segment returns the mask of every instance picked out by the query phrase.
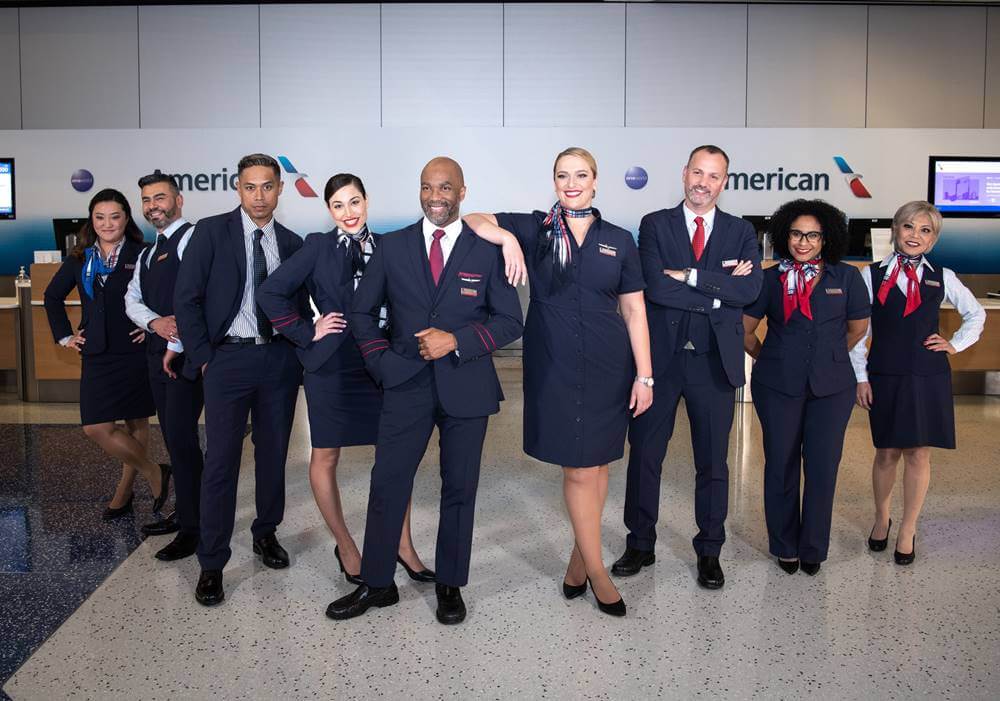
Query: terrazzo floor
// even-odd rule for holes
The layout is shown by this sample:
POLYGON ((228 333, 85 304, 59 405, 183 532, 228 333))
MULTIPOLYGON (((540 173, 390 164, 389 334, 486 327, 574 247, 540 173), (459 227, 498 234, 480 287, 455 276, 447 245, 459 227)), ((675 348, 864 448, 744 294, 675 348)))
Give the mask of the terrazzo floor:
MULTIPOLYGON (((244 470, 224 605, 208 610, 193 601, 197 562, 160 563, 151 556, 169 537, 143 541, 7 682, 3 690, 14 699, 445 698, 798 698, 806 694, 823 699, 915 698, 1000 698, 1000 441, 1000 398, 957 397, 959 451, 934 451, 931 488, 919 531, 915 566, 894 566, 891 550, 869 554, 871 447, 866 418, 859 409, 851 420, 840 476, 829 560, 817 576, 785 575, 768 555, 762 509, 760 428, 750 404, 738 410, 730 440, 730 513, 723 559, 726 587, 713 593, 697 587, 690 541, 694 531, 690 433, 682 410, 664 468, 657 562, 636 577, 617 580, 630 613, 618 620, 598 613, 592 594, 567 603, 558 589, 573 542, 562 504, 560 470, 525 457, 520 448, 520 372, 506 369, 501 375, 508 401, 490 424, 480 483, 471 582, 463 591, 470 615, 460 627, 436 624, 434 586, 413 583, 399 570, 400 604, 343 623, 324 617, 326 604, 351 590, 338 571, 330 538, 312 499, 307 477, 308 437, 304 401, 300 401, 289 461, 286 518, 277 535, 293 557, 289 570, 268 570, 251 554, 249 528, 253 515, 252 470, 244 470)), ((413 503, 414 538, 426 562, 432 568, 439 482, 436 445, 431 445, 417 478, 413 503)), ((355 539, 361 540, 373 448, 345 449, 339 479, 355 539)), ((36 626, 31 610, 61 578, 101 581, 104 573, 69 570, 39 577, 39 594, 2 609, 2 632, 36 626)), ((604 531, 605 557, 609 565, 623 550, 624 461, 613 464, 604 531)), ((75 411, 0 404, 0 423, 76 421, 75 411)), ((252 446, 246 441, 243 463, 249 466, 252 446)), ((107 538, 88 529, 83 540, 107 538)), ((902 514, 898 493, 893 518, 902 514)))

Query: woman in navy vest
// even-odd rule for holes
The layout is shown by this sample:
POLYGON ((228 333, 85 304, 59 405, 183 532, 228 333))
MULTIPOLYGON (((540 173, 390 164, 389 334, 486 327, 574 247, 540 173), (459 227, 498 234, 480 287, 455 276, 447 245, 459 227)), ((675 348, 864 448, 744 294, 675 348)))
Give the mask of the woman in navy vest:
MULTIPOLYGON (((382 401, 381 391, 365 368, 362 356, 343 314, 350 309, 355 289, 378 241, 367 225, 367 198, 363 182, 353 174, 336 174, 326 182, 324 197, 336 227, 332 231, 307 235, 304 245, 264 281, 257 293, 258 304, 276 329, 295 344, 304 370, 303 382, 306 395, 312 447, 309 472, 315 500, 337 543, 334 552, 347 581, 360 585, 360 552, 347 527, 336 478, 341 447, 376 444, 382 401), (305 285, 320 315, 314 322, 300 317, 296 310, 297 294, 305 285)), ((410 511, 408 507, 402 529, 398 559, 413 580, 433 583, 435 574, 424 566, 414 548, 410 528, 410 511)))
POLYGON ((846 429, 854 404, 857 384, 848 352, 867 332, 871 308, 859 269, 841 262, 848 240, 846 215, 825 201, 800 199, 786 203, 775 212, 768 228, 780 263, 765 270, 759 299, 743 311, 744 348, 756 360, 751 381, 752 399, 762 427, 765 458, 764 477, 764 503, 770 551, 785 572, 792 574, 800 569, 815 576, 828 553, 834 495, 846 429), (766 314, 767 333, 762 346, 755 332, 766 314), (805 477, 800 503, 800 478, 805 477))
POLYGON ((70 252, 44 292, 44 303, 54 341, 81 353, 80 410, 84 433, 110 456, 123 462, 122 475, 113 498, 104 513, 106 521, 132 512, 134 479, 139 473, 149 482, 154 498, 153 511, 159 511, 166 499, 170 467, 152 462, 148 456, 149 429, 148 418, 156 413, 146 371, 145 332, 134 325, 125 312, 125 292, 144 246, 142 233, 133 220, 129 203, 121 192, 106 188, 95 195, 89 203, 89 219, 80 232, 78 245, 70 252), (65 308, 65 300, 74 287, 78 289, 82 311, 79 329, 74 333, 65 308))
POLYGON ((524 451, 535 459, 563 466, 563 491, 576 541, 562 585, 568 600, 584 594, 589 580, 601 612, 623 617, 627 610, 603 563, 600 536, 602 515, 608 487, 608 463, 621 459, 630 416, 642 414, 652 403, 652 369, 643 291, 646 287, 633 234, 604 220, 592 205, 597 185, 597 164, 590 152, 574 146, 559 153, 552 169, 557 202, 549 211, 520 214, 472 214, 465 218, 470 227, 492 242, 522 248, 527 263, 531 300, 524 331, 524 451))
POLYGON ((960 352, 977 342, 985 322, 985 311, 952 270, 931 264, 926 256, 938 239, 942 225, 941 213, 927 201, 913 201, 901 206, 894 216, 892 225, 894 253, 864 269, 863 278, 872 302, 871 344, 865 359, 866 343, 860 342, 851 352, 857 380, 857 403, 869 411, 871 433, 876 452, 873 465, 875 521, 867 542, 872 551, 886 550, 891 526, 890 505, 900 457, 904 464, 903 516, 896 541, 893 560, 900 565, 909 565, 915 560, 915 535, 917 523, 930 481, 930 447, 955 449, 954 408, 948 355, 960 352), (939 334, 939 312, 942 302, 950 302, 962 317, 962 324, 949 341, 939 334))

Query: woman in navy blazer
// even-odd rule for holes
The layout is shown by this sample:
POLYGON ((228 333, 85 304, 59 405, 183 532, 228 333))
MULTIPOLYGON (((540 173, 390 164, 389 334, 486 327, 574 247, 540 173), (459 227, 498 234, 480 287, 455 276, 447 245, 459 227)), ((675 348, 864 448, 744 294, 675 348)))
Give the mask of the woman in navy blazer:
POLYGON ((89 219, 80 232, 78 245, 70 252, 44 292, 44 304, 54 340, 62 346, 77 350, 81 354, 80 409, 84 433, 110 456, 123 462, 122 475, 113 498, 104 513, 105 521, 117 518, 132 511, 134 479, 139 473, 149 482, 154 498, 153 510, 158 511, 166 500, 170 466, 153 463, 148 456, 149 429, 148 420, 155 412, 145 361, 145 332, 135 326, 125 313, 125 292, 140 254, 144 250, 143 235, 134 222, 128 200, 118 190, 106 189, 97 193, 89 203, 89 219), (75 286, 78 290, 82 311, 79 329, 74 332, 65 308, 65 300, 75 286))
POLYGON ((848 351, 865 335, 871 311, 867 293, 858 268, 840 262, 847 245, 847 218, 840 210, 821 200, 794 200, 780 207, 772 217, 769 229, 779 264, 766 270, 758 300, 744 310, 744 349, 756 359, 751 382, 753 402, 761 423, 765 455, 764 502, 770 552, 789 575, 801 569, 814 576, 827 557, 836 482, 846 429, 854 403, 856 382, 848 351), (765 314, 769 323, 763 346, 755 333, 765 314), (800 503, 800 475, 805 481, 800 503))
MULTIPOLYGON (((271 321, 274 328, 293 342, 304 369, 303 383, 306 395, 312 447, 309 474, 316 503, 337 543, 334 553, 347 581, 360 584, 360 552, 346 525, 336 475, 341 447, 376 444, 382 401, 381 391, 365 368, 364 361, 343 314, 350 308, 356 286, 377 244, 377 238, 367 226, 368 201, 363 183, 356 175, 341 173, 329 178, 323 195, 336 226, 330 232, 309 234, 301 248, 266 279, 257 292, 257 302, 271 321), (320 315, 315 321, 301 317, 296 307, 297 294, 305 286, 320 315)), ((423 565, 413 546, 408 506, 402 530, 398 559, 415 581, 434 581, 434 573, 423 565)))

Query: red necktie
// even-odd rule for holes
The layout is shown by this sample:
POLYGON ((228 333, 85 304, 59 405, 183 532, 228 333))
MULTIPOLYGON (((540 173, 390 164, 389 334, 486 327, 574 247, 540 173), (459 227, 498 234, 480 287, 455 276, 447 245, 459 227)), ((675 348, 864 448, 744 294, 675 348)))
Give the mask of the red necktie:
POLYGON ((903 314, 904 318, 920 307, 921 301, 920 288, 915 266, 910 262, 898 257, 896 266, 891 275, 883 279, 877 295, 880 303, 884 305, 890 291, 896 284, 900 269, 904 271, 907 278, 907 284, 906 301, 903 314))
POLYGON ((435 286, 438 285, 444 266, 444 261, 443 252, 440 240, 445 234, 445 230, 437 229, 432 233, 433 239, 429 253, 429 260, 431 273, 435 286))
POLYGON ((694 220, 696 224, 696 228, 691 242, 694 255, 696 261, 699 261, 703 253, 705 246, 705 236, 704 219, 698 215, 694 220))

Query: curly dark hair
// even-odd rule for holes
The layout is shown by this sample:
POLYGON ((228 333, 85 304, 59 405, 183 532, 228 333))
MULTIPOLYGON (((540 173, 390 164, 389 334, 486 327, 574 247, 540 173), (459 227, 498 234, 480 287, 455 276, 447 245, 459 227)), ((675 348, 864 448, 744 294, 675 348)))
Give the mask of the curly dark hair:
POLYGON ((825 263, 834 264, 840 262, 848 246, 848 219, 844 212, 827 202, 819 199, 815 200, 796 199, 781 205, 771 217, 768 227, 775 253, 779 258, 793 258, 789 249, 789 233, 792 224, 799 216, 813 216, 818 220, 823 237, 821 257, 825 263))

